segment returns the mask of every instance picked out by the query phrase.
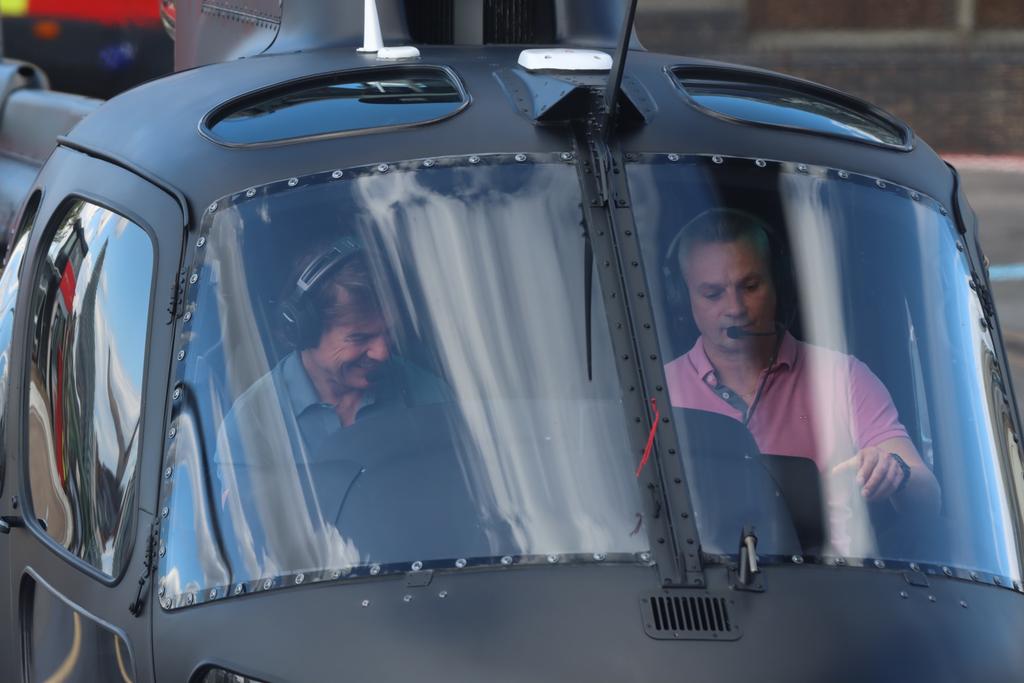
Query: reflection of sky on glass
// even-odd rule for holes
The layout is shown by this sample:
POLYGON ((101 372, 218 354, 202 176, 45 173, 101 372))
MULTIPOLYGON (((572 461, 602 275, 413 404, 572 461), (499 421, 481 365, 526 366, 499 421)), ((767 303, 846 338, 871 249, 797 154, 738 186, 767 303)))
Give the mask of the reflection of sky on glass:
MULTIPOLYGON (((147 325, 153 272, 153 249, 151 240, 143 229, 106 211, 101 211, 107 219, 91 230, 86 229, 86 239, 90 246, 87 261, 93 259, 106 244, 107 252, 98 294, 98 305, 108 326, 109 338, 116 341, 119 356, 130 377, 135 393, 140 393, 146 348, 147 325)), ((80 297, 84 288, 80 285, 76 290, 80 297)), ((86 227, 92 227, 95 223, 83 221, 86 227)))
POLYGON ((880 130, 866 121, 854 121, 852 115, 848 115, 851 121, 845 122, 825 114, 801 109, 799 104, 791 103, 786 107, 784 101, 766 102, 751 98, 732 95, 713 95, 699 94, 693 98, 707 108, 739 119, 786 126, 794 126, 810 130, 841 135, 855 139, 892 144, 898 144, 899 140, 892 139, 892 134, 880 130))

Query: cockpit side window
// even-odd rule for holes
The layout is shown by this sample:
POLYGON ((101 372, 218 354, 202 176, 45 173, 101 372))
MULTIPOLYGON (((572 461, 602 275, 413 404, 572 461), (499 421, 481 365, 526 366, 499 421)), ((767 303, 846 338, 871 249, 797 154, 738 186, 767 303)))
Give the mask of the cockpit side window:
POLYGON ((71 202, 48 241, 34 281, 27 400, 27 472, 31 515, 41 530, 79 559, 110 576, 119 576, 129 557, 133 528, 143 378, 154 263, 154 248, 146 231, 118 214, 83 200, 71 202))

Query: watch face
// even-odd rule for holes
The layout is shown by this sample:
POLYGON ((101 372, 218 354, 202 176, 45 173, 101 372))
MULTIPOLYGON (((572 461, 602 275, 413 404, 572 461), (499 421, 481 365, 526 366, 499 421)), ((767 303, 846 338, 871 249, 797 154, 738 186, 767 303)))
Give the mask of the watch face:
POLYGON ((909 481, 911 473, 911 468, 903 459, 903 458, 896 453, 890 453, 890 455, 897 463, 901 469, 903 475, 901 481, 896 490, 896 493, 901 492, 907 485, 909 481))

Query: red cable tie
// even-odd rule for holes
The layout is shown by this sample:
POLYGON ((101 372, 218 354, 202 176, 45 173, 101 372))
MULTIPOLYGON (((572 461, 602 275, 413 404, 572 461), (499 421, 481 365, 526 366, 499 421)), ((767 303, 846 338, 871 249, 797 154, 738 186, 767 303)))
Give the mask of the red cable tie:
POLYGON ((636 470, 636 476, 639 477, 643 469, 647 463, 652 449, 660 417, 660 412, 657 406, 655 398, 650 399, 652 409, 654 412, 654 418, 643 454, 642 458, 636 470))

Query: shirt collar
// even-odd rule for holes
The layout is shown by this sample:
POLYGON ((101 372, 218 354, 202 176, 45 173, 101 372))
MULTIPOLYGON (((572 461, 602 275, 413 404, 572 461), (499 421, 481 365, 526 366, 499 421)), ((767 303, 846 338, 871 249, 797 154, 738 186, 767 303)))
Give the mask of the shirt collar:
POLYGON ((310 378, 302 363, 299 351, 294 351, 286 357, 280 366, 282 383, 285 388, 289 403, 294 415, 299 415, 312 406, 323 405, 310 378))
MULTIPOLYGON (((707 354, 703 341, 703 336, 701 335, 686 356, 697 376, 712 386, 717 385, 718 379, 714 368, 707 354)), ((782 339, 773 367, 784 367, 791 370, 796 363, 798 350, 798 343, 787 330, 782 339)))

